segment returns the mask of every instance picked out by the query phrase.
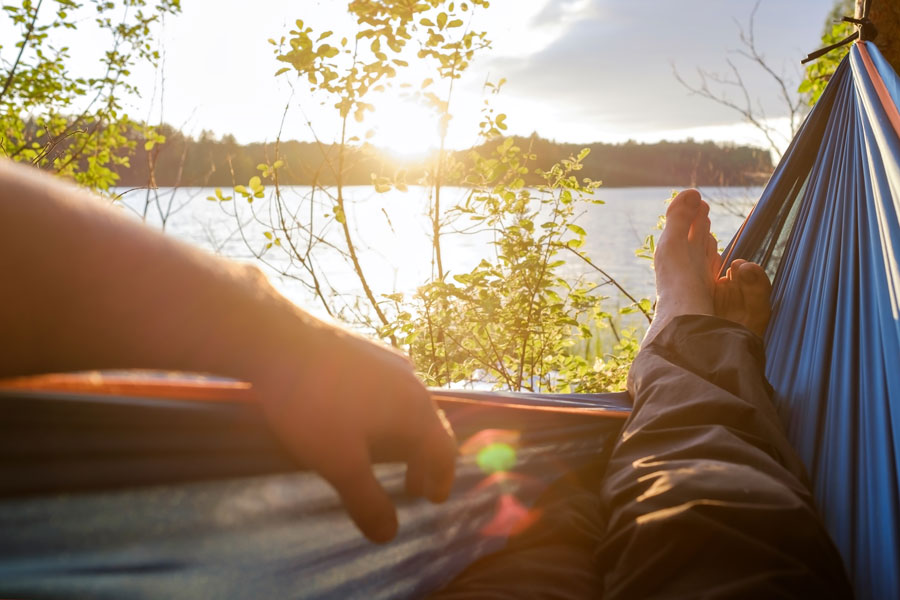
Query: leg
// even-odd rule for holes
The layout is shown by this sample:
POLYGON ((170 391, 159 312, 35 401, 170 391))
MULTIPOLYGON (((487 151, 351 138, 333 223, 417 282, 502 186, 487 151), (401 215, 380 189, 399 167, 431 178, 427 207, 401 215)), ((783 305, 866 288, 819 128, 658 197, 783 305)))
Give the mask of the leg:
POLYGON ((716 280, 717 257, 711 256, 706 209, 696 192, 690 191, 673 200, 657 253, 658 318, 630 372, 629 387, 636 404, 612 455, 600 493, 608 526, 597 561, 605 568, 605 598, 696 597, 850 597, 851 591, 840 559, 815 511, 800 462, 786 440, 770 400, 770 388, 765 380, 762 339, 768 316, 768 282, 757 265, 737 264, 723 280, 716 280))
POLYGON ((596 483, 601 477, 609 452, 594 464, 578 471, 551 486, 535 505, 542 515, 539 520, 523 532, 511 538, 502 550, 479 559, 458 575, 445 587, 428 597, 433 600, 512 600, 541 599, 577 600, 595 597, 601 586, 601 573, 594 561, 594 551, 603 536, 604 526, 598 519, 600 509, 596 483))

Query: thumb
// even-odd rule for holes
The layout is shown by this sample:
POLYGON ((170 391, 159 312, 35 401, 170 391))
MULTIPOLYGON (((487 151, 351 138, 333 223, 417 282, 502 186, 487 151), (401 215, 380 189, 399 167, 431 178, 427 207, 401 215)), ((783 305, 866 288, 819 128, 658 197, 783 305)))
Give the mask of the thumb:
POLYGON ((398 526, 396 512, 393 503, 374 475, 368 451, 364 444, 349 442, 335 451, 335 456, 319 466, 317 470, 336 490, 341 497, 344 507, 356 525, 369 540, 378 543, 389 542, 396 534, 398 526))

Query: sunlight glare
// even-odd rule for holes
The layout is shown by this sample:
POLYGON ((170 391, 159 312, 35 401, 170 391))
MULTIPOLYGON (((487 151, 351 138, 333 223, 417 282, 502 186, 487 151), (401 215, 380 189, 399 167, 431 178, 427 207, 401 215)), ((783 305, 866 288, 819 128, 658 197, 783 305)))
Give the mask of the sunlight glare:
POLYGON ((376 147, 388 150, 401 158, 420 158, 439 147, 438 118, 431 110, 411 99, 399 98, 383 95, 376 103, 375 111, 368 119, 375 134, 368 141, 376 147))

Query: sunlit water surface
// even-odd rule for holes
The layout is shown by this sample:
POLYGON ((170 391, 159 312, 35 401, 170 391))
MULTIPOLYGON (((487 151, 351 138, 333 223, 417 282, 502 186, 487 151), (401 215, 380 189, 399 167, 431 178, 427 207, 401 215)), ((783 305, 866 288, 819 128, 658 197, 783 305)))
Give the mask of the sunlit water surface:
MULTIPOLYGON (((148 223, 161 227, 165 214, 165 231, 180 239, 231 258, 254 261, 254 254, 263 254, 274 285, 295 302, 322 317, 324 310, 307 287, 284 272, 304 276, 303 268, 277 246, 265 251, 266 239, 262 222, 281 217, 267 198, 255 200, 252 206, 242 199, 221 203, 207 200, 216 190, 209 188, 163 188, 149 194, 142 189, 124 194, 122 201, 130 213, 143 216, 148 223)), ((349 207, 348 219, 359 250, 359 260, 376 295, 398 292, 409 294, 432 276, 431 225, 427 217, 428 189, 413 186, 406 192, 375 193, 370 185, 344 188, 349 207)), ((654 232, 674 188, 656 187, 652 188, 600 188, 595 194, 604 204, 586 206, 577 221, 588 233, 583 251, 635 297, 654 297, 654 280, 650 262, 634 255, 647 235, 654 232)), ((323 218, 331 201, 320 192, 312 198, 318 210, 313 230, 323 239, 311 252, 319 274, 331 287, 344 293, 362 295, 360 283, 347 260, 326 244, 343 245, 342 232, 335 220, 323 218)), ((712 226, 723 247, 741 225, 742 217, 760 195, 762 188, 709 188, 700 190, 711 205, 712 226)), ((469 271, 492 252, 491 236, 483 232, 445 235, 442 248, 444 269, 452 275, 469 271)), ((311 189, 302 185, 282 188, 288 209, 298 211, 298 219, 308 222, 311 189)), ((567 256, 566 275, 600 282, 603 278, 587 264, 572 256, 567 256)), ((443 207, 463 201, 468 191, 463 188, 445 188, 442 192, 443 207)), ((627 303, 611 285, 603 289, 611 308, 627 303)), ((447 228, 461 229, 471 224, 463 217, 447 228)))

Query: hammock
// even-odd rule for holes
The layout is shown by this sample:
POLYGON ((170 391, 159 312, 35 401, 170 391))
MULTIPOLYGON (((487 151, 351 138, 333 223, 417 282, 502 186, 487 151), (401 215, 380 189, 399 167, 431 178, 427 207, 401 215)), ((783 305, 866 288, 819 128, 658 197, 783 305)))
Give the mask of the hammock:
POLYGON ((441 506, 404 497, 402 465, 378 465, 376 475, 397 503, 400 528, 397 538, 385 547, 366 542, 345 514, 335 493, 315 474, 301 471, 276 443, 245 384, 54 376, 37 380, 6 382, 0 393, 0 597, 186 598, 207 597, 332 598, 417 598, 437 588, 481 556, 501 548, 507 538, 540 517, 530 507, 553 481, 597 461, 631 410, 627 394, 545 395, 434 391, 435 398, 462 442, 452 498, 441 506))
POLYGON ((773 316, 767 332, 767 375, 776 392, 776 402, 791 441, 809 471, 817 504, 846 564, 858 598, 900 598, 900 441, 900 201, 900 79, 871 42, 854 44, 784 156, 750 217, 725 253, 764 264, 773 281, 773 316))
MULTIPOLYGON (((463 443, 452 498, 440 507, 402 497, 402 468, 380 464, 376 474, 398 503, 401 528, 395 541, 384 547, 366 543, 342 512, 336 495, 314 475, 299 470, 272 438, 241 384, 99 381, 59 378, 0 388, 0 596, 81 597, 202 597, 416 598, 443 584, 477 558, 498 548, 537 517, 532 508, 540 494, 559 478, 590 465, 616 435, 631 405, 625 395, 563 396, 434 392, 463 443)), ((762 263, 773 278, 774 314, 767 333, 768 373, 790 438, 810 471, 818 504, 847 565, 859 598, 900 598, 900 532, 898 490, 900 403, 900 247, 900 194, 900 81, 872 44, 854 45, 777 169, 758 204, 726 251, 727 262, 739 257, 762 263)))

